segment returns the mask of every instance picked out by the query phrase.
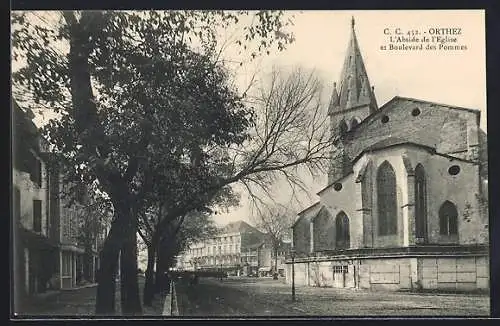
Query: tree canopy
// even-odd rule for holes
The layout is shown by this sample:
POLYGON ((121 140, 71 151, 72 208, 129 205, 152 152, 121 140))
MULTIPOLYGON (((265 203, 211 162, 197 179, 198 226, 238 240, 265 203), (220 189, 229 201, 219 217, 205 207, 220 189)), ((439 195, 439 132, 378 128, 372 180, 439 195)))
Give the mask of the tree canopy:
MULTIPOLYGON (((281 50, 294 39, 292 35, 284 31, 283 13, 279 11, 236 12, 214 11, 159 11, 136 12, 108 11, 61 12, 52 14, 53 24, 49 24, 46 13, 14 13, 12 39, 14 60, 24 61, 24 65, 13 73, 14 95, 19 101, 28 100, 54 110, 59 116, 43 127, 43 134, 50 143, 55 160, 70 168, 64 175, 71 181, 97 185, 100 191, 108 195, 115 211, 105 253, 110 265, 103 264, 108 280, 112 280, 113 262, 124 241, 133 241, 139 217, 152 207, 162 207, 165 213, 153 231, 158 236, 176 219, 185 217, 192 211, 204 211, 212 205, 233 198, 230 185, 236 182, 253 183, 265 189, 277 174, 284 174, 293 186, 301 183, 289 172, 298 166, 305 165, 312 169, 321 167, 327 158, 330 141, 320 103, 320 86, 316 76, 298 70, 288 74, 276 71, 259 94, 249 101, 230 82, 230 73, 220 56, 221 47, 217 38, 217 28, 234 27, 244 15, 254 18, 243 29, 243 36, 235 41, 237 45, 247 50, 244 54, 252 58, 276 48, 281 50)), ((98 294, 107 292, 98 287, 98 294)))

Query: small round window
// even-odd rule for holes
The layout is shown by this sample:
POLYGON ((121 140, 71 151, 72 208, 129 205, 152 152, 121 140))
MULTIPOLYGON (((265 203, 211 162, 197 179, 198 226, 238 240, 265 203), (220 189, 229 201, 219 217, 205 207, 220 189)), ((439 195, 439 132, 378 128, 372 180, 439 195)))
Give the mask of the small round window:
POLYGON ((382 116, 381 121, 383 123, 387 123, 389 121, 389 117, 387 115, 383 115, 385 116, 382 116))
POLYGON ((414 108, 416 109, 413 109, 411 113, 413 115, 411 116, 416 116, 420 115, 421 112, 419 108, 414 108))
POLYGON ((340 183, 335 183, 334 186, 333 185, 335 191, 340 191, 342 188, 342 184, 340 183))
POLYGON ((460 167, 458 165, 454 165, 452 166, 448 169, 448 173, 451 175, 455 175, 459 174, 460 170, 460 167))

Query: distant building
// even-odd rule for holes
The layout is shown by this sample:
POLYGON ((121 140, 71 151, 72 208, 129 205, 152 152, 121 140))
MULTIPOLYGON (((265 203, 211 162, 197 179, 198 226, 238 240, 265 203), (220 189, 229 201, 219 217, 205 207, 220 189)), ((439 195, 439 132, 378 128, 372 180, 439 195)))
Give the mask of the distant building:
POLYGON ((91 270, 91 281, 95 281, 95 271, 98 264, 97 251, 104 238, 102 234, 98 235, 93 246, 93 258, 91 262, 83 257, 85 251, 78 238, 80 214, 85 214, 85 187, 78 187, 80 194, 76 203, 70 206, 67 201, 60 193, 68 187, 62 181, 62 174, 48 168, 48 144, 40 135, 38 130, 28 115, 14 101, 13 108, 13 163, 12 167, 13 187, 13 221, 14 281, 15 305, 23 296, 44 292, 49 289, 64 289, 74 287, 82 280, 84 267, 91 270))
MULTIPOLYGON (((489 289, 489 256, 486 134, 479 128, 480 111, 397 96, 382 106, 377 105, 357 40, 353 19, 349 43, 339 84, 334 84, 331 100, 328 108, 332 137, 335 141, 332 151, 327 186, 318 193, 319 201, 299 213, 293 228, 293 244, 297 254, 295 261, 295 282, 302 285, 394 290, 405 289, 437 289, 466 290, 489 289)), ((291 261, 287 260, 287 281, 291 283, 291 261)))
POLYGON ((275 263, 277 263, 276 270, 279 276, 285 276, 285 266, 286 258, 291 248, 291 243, 282 241, 281 242, 277 249, 276 254, 277 258, 275 262, 275 252, 272 241, 270 236, 266 235, 263 241, 259 245, 259 250, 258 254, 259 260, 259 276, 272 276, 275 271, 275 263))
POLYGON ((203 269, 222 270, 234 275, 242 275, 257 274, 259 267, 259 262, 258 255, 264 234, 246 222, 238 221, 227 225, 215 236, 193 244, 180 255, 178 257, 178 262, 177 267, 182 269, 191 270, 203 269))

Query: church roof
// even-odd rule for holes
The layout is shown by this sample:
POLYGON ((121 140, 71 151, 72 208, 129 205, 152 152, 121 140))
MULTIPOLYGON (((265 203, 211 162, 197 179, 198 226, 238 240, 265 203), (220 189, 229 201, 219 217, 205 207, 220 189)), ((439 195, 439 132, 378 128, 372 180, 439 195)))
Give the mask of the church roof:
POLYGON ((366 105, 370 105, 372 113, 377 109, 377 105, 373 90, 370 84, 361 53, 354 28, 355 24, 354 18, 352 18, 351 25, 351 38, 349 42, 339 83, 340 88, 338 91, 335 83, 328 111, 329 114, 346 110, 356 107, 366 105))
POLYGON ((312 217, 310 220, 312 222, 313 222, 320 216, 325 212, 326 212, 326 214, 330 215, 327 208, 324 206, 322 206, 320 210, 313 216, 312 217))
POLYGON ((389 137, 373 144, 374 145, 369 146, 364 150, 367 151, 371 151, 385 148, 390 147, 395 145, 404 144, 408 143, 408 141, 400 138, 394 137, 389 137))
POLYGON ((469 112, 474 113, 480 116, 480 110, 450 105, 436 102, 419 99, 412 98, 399 96, 395 96, 380 107, 377 111, 373 112, 358 124, 350 129, 347 133, 351 133, 356 130, 363 128, 366 123, 370 121, 379 117, 383 113, 393 106, 393 104, 399 101, 403 101, 412 102, 423 104, 428 104, 437 106, 452 110, 456 110, 469 112))
POLYGON ((317 202, 302 210, 301 212, 297 213, 297 217, 298 216, 292 225, 292 228, 294 228, 297 223, 305 216, 307 216, 303 214, 305 213, 310 210, 311 210, 316 207, 320 205, 320 201, 317 201, 317 202))
POLYGON ((342 180, 344 179, 351 175, 353 172, 352 168, 347 169, 344 174, 340 177, 336 179, 328 184, 323 188, 316 193, 317 195, 321 196, 322 193, 326 190, 333 186, 336 183, 344 181, 342 180))
POLYGON ((307 211, 316 207, 321 203, 319 201, 315 203, 304 209, 298 213, 297 214, 297 215, 301 215, 307 211))
MULTIPOLYGON (((450 159, 457 160, 470 163, 474 163, 474 161, 467 159, 462 158, 453 156, 448 154, 442 153, 437 152, 435 147, 430 146, 406 140, 404 140, 394 137, 390 137, 392 138, 385 139, 374 144, 366 148, 359 153, 352 161, 353 164, 366 153, 380 150, 388 148, 402 145, 413 146, 417 147, 422 148, 432 153, 432 154, 442 156, 450 159)), ((328 187, 332 185, 328 185, 328 187)))

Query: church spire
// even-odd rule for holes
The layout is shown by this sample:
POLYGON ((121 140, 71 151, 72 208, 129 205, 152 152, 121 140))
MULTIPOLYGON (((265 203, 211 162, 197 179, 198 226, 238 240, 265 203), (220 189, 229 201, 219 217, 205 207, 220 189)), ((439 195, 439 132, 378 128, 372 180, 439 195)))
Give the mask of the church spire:
POLYGON ((339 112, 364 105, 368 105, 371 113, 377 110, 376 102, 372 88, 370 84, 356 36, 355 29, 355 21, 353 16, 351 22, 351 37, 349 42, 339 83, 340 89, 335 89, 330 103, 329 114, 333 114, 335 112, 339 112))
POLYGON ((333 88, 333 90, 330 102, 328 109, 328 113, 329 115, 332 114, 338 110, 339 102, 339 98, 336 83, 334 83, 333 88))

